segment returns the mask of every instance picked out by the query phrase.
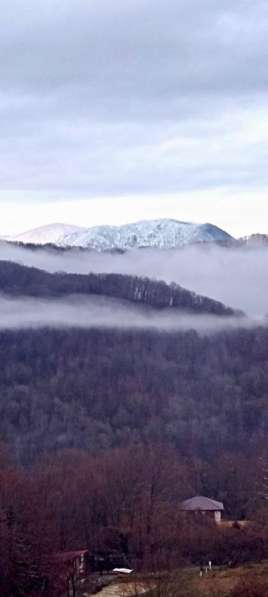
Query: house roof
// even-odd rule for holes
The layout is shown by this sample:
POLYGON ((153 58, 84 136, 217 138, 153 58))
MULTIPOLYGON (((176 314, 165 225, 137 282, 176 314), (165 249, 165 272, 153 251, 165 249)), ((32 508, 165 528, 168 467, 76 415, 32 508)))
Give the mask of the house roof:
POLYGON ((181 509, 188 511, 220 511, 224 510, 223 503, 203 496, 196 496, 182 502, 181 509))
POLYGON ((78 550, 74 551, 64 552, 59 552, 55 554, 54 555, 54 559, 63 562, 69 562, 74 560, 79 557, 88 553, 88 550, 78 550))

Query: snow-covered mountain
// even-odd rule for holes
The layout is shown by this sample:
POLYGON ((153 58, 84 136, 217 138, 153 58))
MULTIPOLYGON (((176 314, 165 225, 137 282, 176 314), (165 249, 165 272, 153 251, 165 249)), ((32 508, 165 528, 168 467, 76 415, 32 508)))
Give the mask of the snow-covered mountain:
POLYGON ((85 228, 64 224, 56 223, 50 225, 42 226, 32 230, 25 232, 14 237, 9 238, 9 240, 20 242, 26 244, 38 244, 43 245, 51 243, 60 246, 64 245, 64 238, 72 234, 78 234, 87 230, 85 228))
POLYGON ((94 249, 98 251, 112 250, 116 249, 123 250, 146 247, 169 249, 179 247, 198 242, 229 241, 233 238, 226 232, 211 224, 197 224, 169 219, 142 221, 120 226, 98 226, 87 228, 57 224, 42 227, 17 236, 11 240, 25 243, 42 244, 51 243, 63 247, 82 247, 94 249))

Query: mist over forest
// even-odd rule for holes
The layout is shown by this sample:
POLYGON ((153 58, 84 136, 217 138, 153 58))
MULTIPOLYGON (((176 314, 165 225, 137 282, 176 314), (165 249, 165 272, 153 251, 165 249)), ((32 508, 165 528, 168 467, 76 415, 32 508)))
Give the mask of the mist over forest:
POLYGON ((60 576, 51 555, 86 548, 91 558, 94 579, 105 562, 108 570, 118 562, 150 573, 199 563, 210 558, 223 566, 229 561, 245 564, 267 557, 266 505, 268 492, 266 480, 268 415, 267 402, 268 374, 268 339, 265 268, 268 252, 264 249, 237 249, 214 246, 194 246, 174 251, 144 250, 122 253, 99 253, 79 249, 61 250, 52 246, 41 248, 0 244, 0 506, 0 548, 14 568, 1 567, 0 590, 4 597, 14 596, 13 587, 23 587, 23 594, 62 597, 65 576, 60 576), (198 518, 189 523, 181 513, 181 501, 194 495, 206 495, 224 503, 224 517, 232 521, 230 528, 218 527, 212 521, 198 518), (232 525, 244 519, 251 521, 248 530, 236 531, 232 525))
MULTIPOLYGON (((28 465, 39 455, 49 450, 77 448, 93 453, 147 440, 172 444, 181 456, 189 455, 210 460, 215 453, 224 454, 227 449, 245 451, 250 446, 259 451, 267 429, 266 389, 268 385, 266 355, 268 327, 266 317, 253 317, 213 299, 194 293, 183 287, 154 279, 158 258, 170 276, 174 275, 175 262, 180 261, 179 268, 186 279, 189 261, 199 263, 206 287, 211 281, 222 257, 236 254, 225 249, 206 248, 160 253, 140 251, 135 270, 151 266, 150 277, 145 278, 122 273, 63 273, 81 260, 80 268, 124 267, 129 270, 136 254, 99 254, 81 251, 59 251, 54 248, 32 249, 11 246, 2 248, 2 256, 13 260, 0 260, 0 338, 1 360, 0 390, 1 436, 11 447, 18 462, 28 465), (43 266, 43 270, 30 266, 31 260, 43 266), (47 270, 60 267, 62 271, 53 273, 47 270)), ((238 252, 237 260, 256 259, 257 252, 238 252)))
POLYGON ((65 271, 63 272, 86 274, 91 273, 120 273, 129 275, 147 277, 168 282, 175 282, 188 289, 222 302, 236 309, 241 309, 253 317, 267 314, 267 301, 268 283, 265 273, 268 268, 268 248, 264 246, 245 248, 222 247, 215 245, 190 246, 182 249, 174 250, 141 249, 122 253, 101 253, 79 249, 63 250, 48 248, 29 248, 2 243, 0 247, 0 259, 14 261, 28 266, 32 266, 52 272, 65 271))
POLYGON ((155 329, 172 332, 192 329, 206 335, 222 330, 249 329, 261 325, 267 328, 268 322, 266 318, 249 318, 236 315, 224 317, 217 315, 193 314, 181 311, 175 312, 171 309, 166 309, 162 311, 157 311, 151 307, 144 307, 132 305, 127 301, 103 297, 92 296, 87 298, 74 294, 61 299, 42 299, 25 297, 15 298, 0 295, 0 329, 41 328, 45 327, 58 328, 80 328, 84 329, 97 328, 124 329, 155 329))
MULTIPOLYGON (((39 246, 0 242, 0 592, 3 597, 60 597, 77 593, 77 597, 95 594, 114 567, 124 566, 161 584, 152 589, 152 597, 197 597, 195 579, 191 589, 185 588, 182 570, 188 578, 210 560, 225 570, 238 566, 261 566, 260 581, 239 582, 232 591, 217 594, 226 597, 265 597, 268 586, 262 574, 262 562, 268 559, 267 473, 268 469, 267 435, 268 431, 267 390, 268 386, 267 245, 200 243, 177 249, 148 249, 102 252, 79 248, 64 249, 51 245, 39 246), (216 523, 212 511, 185 513, 183 503, 194 495, 221 505, 222 521, 216 523), (73 560, 81 550, 87 554, 87 577, 79 580, 73 560)), ((213 571, 211 594, 215 596, 213 571)))

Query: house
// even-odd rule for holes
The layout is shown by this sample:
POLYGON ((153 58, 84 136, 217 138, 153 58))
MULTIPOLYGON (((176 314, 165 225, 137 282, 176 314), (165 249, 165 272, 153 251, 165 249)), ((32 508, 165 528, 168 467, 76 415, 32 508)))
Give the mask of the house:
POLYGON ((89 558, 88 550, 79 550, 73 551, 60 552, 54 555, 54 561, 58 563, 59 569, 65 568, 70 570, 78 577, 82 577, 86 575, 88 566, 88 556, 89 558))
POLYGON ((182 511, 191 513, 195 514, 200 513, 204 515, 212 516, 217 524, 221 524, 221 518, 224 507, 222 502, 219 502, 213 499, 202 496, 196 496, 182 502, 181 507, 182 511))
POLYGON ((69 597, 75 597, 78 588, 82 580, 88 572, 89 568, 89 557, 88 550, 75 550, 77 551, 59 552, 53 555, 52 562, 56 568, 55 567, 55 572, 57 580, 57 589, 60 589, 59 594, 68 596, 69 597))

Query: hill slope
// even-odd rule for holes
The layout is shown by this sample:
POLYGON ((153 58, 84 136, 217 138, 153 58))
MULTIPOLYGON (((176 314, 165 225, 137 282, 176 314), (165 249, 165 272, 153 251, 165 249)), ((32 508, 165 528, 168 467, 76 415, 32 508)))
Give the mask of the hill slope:
POLYGON ((41 245, 50 244, 60 245, 64 244, 64 238, 72 234, 78 233, 82 233, 84 229, 81 227, 57 223, 49 225, 38 227, 38 228, 22 233, 8 239, 12 241, 14 240, 26 244, 37 244, 41 245))
POLYGON ((193 331, 172 334, 145 331, 81 330, 49 330, 0 331, 0 437, 10 443, 19 459, 27 463, 44 451, 62 448, 80 448, 96 453, 118 446, 126 446, 138 442, 151 443, 159 441, 174 445, 180 453, 221 460, 221 454, 227 451, 251 453, 257 443, 264 447, 267 435, 268 329, 243 330, 201 337, 193 331))
POLYGON ((212 314, 223 316, 231 316, 239 313, 215 300, 194 293, 174 284, 169 285, 164 282, 120 274, 92 274, 86 275, 59 273, 51 274, 42 270, 26 267, 9 261, 0 261, 0 291, 12 296, 51 297, 60 297, 72 294, 99 295, 126 300, 137 304, 146 305, 158 309, 182 309, 188 312, 212 314))

